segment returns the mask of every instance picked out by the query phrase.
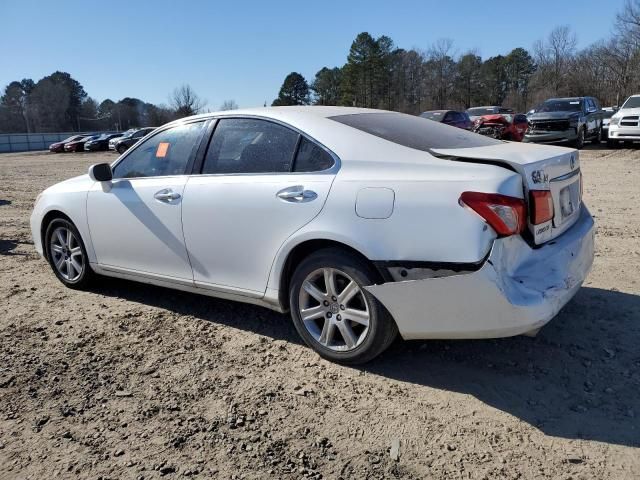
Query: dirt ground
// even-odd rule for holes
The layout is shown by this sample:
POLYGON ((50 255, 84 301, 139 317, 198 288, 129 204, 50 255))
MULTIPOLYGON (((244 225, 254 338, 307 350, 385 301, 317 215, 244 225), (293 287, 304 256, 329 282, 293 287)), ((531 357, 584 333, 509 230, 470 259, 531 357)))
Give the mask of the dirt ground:
POLYGON ((0 154, 0 479, 52 478, 143 479, 186 477, 236 479, 279 478, 326 478, 615 479, 640 478, 640 149, 586 148, 581 154, 586 201, 598 223, 595 267, 577 297, 536 337, 479 341, 396 342, 389 351, 365 367, 353 368, 330 364, 301 344, 288 317, 261 308, 117 280, 106 280, 89 292, 64 289, 32 247, 28 221, 34 198, 46 186, 86 171, 87 165, 115 157, 110 154, 0 154))

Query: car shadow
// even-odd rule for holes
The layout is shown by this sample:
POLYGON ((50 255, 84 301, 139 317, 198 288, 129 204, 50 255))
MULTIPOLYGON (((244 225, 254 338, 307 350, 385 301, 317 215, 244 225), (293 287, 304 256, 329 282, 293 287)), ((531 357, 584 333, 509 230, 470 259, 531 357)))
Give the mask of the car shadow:
MULTIPOLYGON (((452 341, 396 341, 390 349, 372 362, 355 368, 393 380, 471 395, 486 404, 518 418, 548 435, 572 439, 584 439, 624 445, 640 446, 640 430, 637 419, 640 414, 640 353, 637 346, 640 342, 640 296, 611 290, 583 287, 563 311, 534 338, 520 336, 504 339, 452 341)), ((265 308, 120 280, 106 279, 93 289, 98 293, 149 305, 215 323, 229 326, 297 344, 302 343, 288 317, 265 308)))
POLYGON ((13 252, 17 247, 20 243, 19 241, 13 240, 0 239, 0 255, 23 255, 25 254, 20 254, 13 252))
POLYGON ((484 403, 521 419, 548 435, 573 439, 584 439, 626 445, 640 446, 640 352, 637 347, 640 340, 640 296, 611 290, 583 287, 572 301, 534 338, 520 336, 502 339, 466 341, 439 341, 398 343, 389 351, 362 369, 375 374, 405 382, 472 395, 484 403))
POLYGON ((10 200, 0 199, 0 206, 4 206, 12 204, 10 200))

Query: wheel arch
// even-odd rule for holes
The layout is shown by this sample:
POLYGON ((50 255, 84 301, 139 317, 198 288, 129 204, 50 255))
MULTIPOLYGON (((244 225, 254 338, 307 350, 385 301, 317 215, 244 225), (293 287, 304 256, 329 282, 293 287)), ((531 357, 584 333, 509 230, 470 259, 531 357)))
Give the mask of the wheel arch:
POLYGON ((312 239, 307 239, 298 243, 288 250, 284 259, 280 262, 282 266, 277 272, 278 276, 275 280, 278 290, 278 299, 283 310, 289 309, 289 294, 290 280, 297 266, 306 258, 313 253, 320 250, 328 248, 336 248, 357 256, 369 264, 376 273, 380 282, 388 281, 387 275, 382 271, 364 254, 358 249, 352 246, 337 240, 326 238, 316 238, 312 239))
POLYGON ((40 225, 40 238, 45 258, 49 261, 49 250, 46 241, 45 237, 47 229, 50 223, 57 218, 61 218, 67 220, 75 225, 72 219, 66 214, 60 210, 56 209, 51 209, 43 216, 40 225))

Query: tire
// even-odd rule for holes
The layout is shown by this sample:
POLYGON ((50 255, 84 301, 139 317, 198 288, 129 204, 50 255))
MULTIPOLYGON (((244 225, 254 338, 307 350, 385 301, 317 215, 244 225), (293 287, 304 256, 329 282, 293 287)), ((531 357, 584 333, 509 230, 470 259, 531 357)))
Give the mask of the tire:
POLYGON ((118 145, 117 150, 117 151, 119 154, 123 154, 127 149, 126 147, 122 145, 118 145))
POLYGON ((600 145, 602 141, 603 134, 602 133, 602 128, 600 127, 596 135, 592 141, 592 144, 596 145, 600 145))
POLYGON ((360 364, 371 360, 387 349, 396 337, 398 332, 397 327, 387 310, 367 291, 363 287, 377 282, 378 274, 365 260, 338 248, 329 248, 317 251, 301 262, 291 278, 289 294, 291 313, 295 328, 304 341, 323 358, 343 364, 360 364), (333 288, 327 288, 327 283, 323 280, 328 277, 332 278, 333 288), (302 310, 307 310, 304 321, 302 310))
POLYGON ((572 142, 573 147, 579 150, 583 148, 584 147, 585 139, 585 131, 583 127, 579 129, 577 138, 572 142))
POLYGON ((44 246, 47 259, 55 275, 65 286, 75 289, 85 289, 94 280, 95 274, 90 266, 85 246, 77 229, 71 222, 63 218, 56 218, 50 222, 47 227, 44 239, 44 246))

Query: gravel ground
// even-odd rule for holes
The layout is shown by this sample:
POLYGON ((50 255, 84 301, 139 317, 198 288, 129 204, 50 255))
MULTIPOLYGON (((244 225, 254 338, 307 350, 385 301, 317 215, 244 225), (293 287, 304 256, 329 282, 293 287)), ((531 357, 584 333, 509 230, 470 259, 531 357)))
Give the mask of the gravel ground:
POLYGON ((190 477, 205 478, 421 478, 528 478, 640 478, 640 163, 640 149, 609 150, 588 146, 581 154, 585 183, 584 197, 598 223, 595 268, 577 296, 537 337, 478 341, 396 342, 388 352, 360 369, 327 363, 301 344, 288 317, 266 309, 107 278, 90 292, 65 289, 33 250, 28 221, 35 195, 50 184, 86 171, 87 165, 115 157, 109 154, 0 154, 0 479, 50 478, 139 479, 190 477))

